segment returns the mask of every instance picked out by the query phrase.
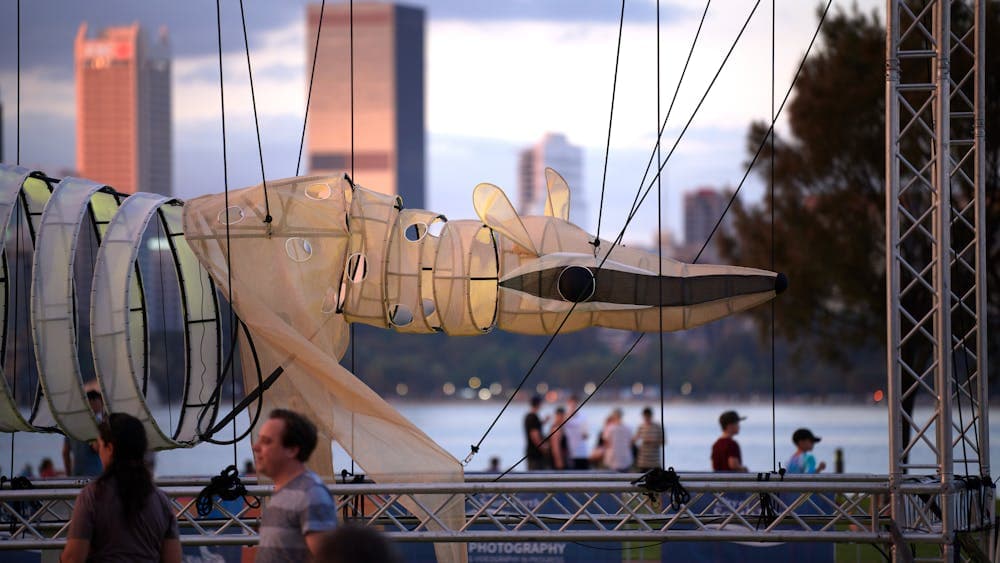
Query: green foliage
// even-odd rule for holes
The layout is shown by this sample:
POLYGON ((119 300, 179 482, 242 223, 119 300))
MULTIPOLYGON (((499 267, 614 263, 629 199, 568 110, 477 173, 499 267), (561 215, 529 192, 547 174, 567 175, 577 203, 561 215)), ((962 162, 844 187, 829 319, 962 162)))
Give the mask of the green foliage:
MULTIPOLYGON (((822 43, 804 66, 786 111, 788 135, 775 135, 772 172, 770 146, 766 146, 755 166, 759 177, 767 186, 773 173, 773 202, 769 193, 762 204, 735 203, 731 211, 735 227, 720 240, 720 250, 730 261, 741 265, 766 267, 772 258, 771 211, 774 207, 774 267, 788 275, 791 287, 777 300, 775 330, 779 337, 790 342, 792 358, 801 364, 818 360, 856 371, 869 360, 879 360, 886 341, 885 268, 885 27, 876 15, 860 13, 856 6, 849 12, 842 10, 830 15, 821 32, 822 43)), ((1000 121, 1000 57, 1000 12, 997 1, 988 3, 986 42, 986 163, 988 279, 994 289, 1000 281, 1000 238, 997 233, 1000 205, 997 199, 1000 121)), ((747 138, 751 156, 768 130, 765 121, 752 124, 747 138)), ((767 307, 750 312, 764 336, 770 321, 767 307)), ((990 298, 989 321, 995 331, 1000 317, 997 300, 990 298)), ((968 12, 957 9, 952 18, 969 17, 968 12)))

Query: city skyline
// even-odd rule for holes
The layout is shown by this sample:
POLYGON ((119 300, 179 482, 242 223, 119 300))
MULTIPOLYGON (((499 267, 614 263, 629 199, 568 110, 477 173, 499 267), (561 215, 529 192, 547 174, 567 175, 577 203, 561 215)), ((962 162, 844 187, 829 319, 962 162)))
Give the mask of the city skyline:
MULTIPOLYGON (((588 152, 583 173, 586 196, 591 203, 589 227, 595 232, 603 177, 608 180, 600 235, 614 237, 624 223, 655 139, 655 12, 643 3, 626 9, 615 110, 606 172, 604 162, 618 25, 616 7, 590 2, 576 10, 530 5, 515 7, 420 0, 412 3, 427 9, 426 34, 426 207, 454 218, 472 217, 471 188, 481 181, 493 182, 514 194, 518 150, 548 130, 562 131, 588 152)), ((24 6, 22 18, 21 108, 16 107, 14 18, 0 21, 0 87, 6 114, 3 131, 8 161, 14 158, 16 112, 21 114, 21 162, 48 170, 71 169, 75 154, 72 52, 73 33, 82 20, 105 26, 136 20, 151 30, 164 23, 171 28, 173 57, 174 167, 175 196, 187 198, 223 190, 217 42, 214 7, 193 11, 108 0, 100 13, 87 5, 57 1, 58 9, 24 6)), ((770 109, 766 86, 746 87, 770 67, 769 13, 756 13, 740 44, 664 170, 663 226, 679 235, 682 222, 682 191, 699 184, 736 186, 744 171, 746 133, 750 120, 766 118, 770 109), (742 93, 735 101, 723 94, 735 89, 742 93)), ((308 80, 305 47, 316 37, 305 21, 306 1, 256 6, 246 12, 266 177, 273 180, 295 174, 308 80)), ((239 11, 223 7, 222 18, 230 189, 256 184, 261 178, 239 11)), ((744 3, 734 10, 710 10, 662 143, 665 157, 753 4, 744 3)), ((703 7, 687 1, 664 9, 662 39, 663 74, 661 100, 665 112, 703 7)), ((783 92, 816 23, 812 5, 785 6, 778 15, 777 92, 783 92)), ((623 235, 626 243, 648 240, 658 220, 653 192, 623 235)), ((762 194, 761 184, 753 176, 740 195, 754 201, 762 194)), ((865 0, 860 9, 880 9, 880 3, 865 0)), ((777 131, 788 130, 782 118, 777 131)))

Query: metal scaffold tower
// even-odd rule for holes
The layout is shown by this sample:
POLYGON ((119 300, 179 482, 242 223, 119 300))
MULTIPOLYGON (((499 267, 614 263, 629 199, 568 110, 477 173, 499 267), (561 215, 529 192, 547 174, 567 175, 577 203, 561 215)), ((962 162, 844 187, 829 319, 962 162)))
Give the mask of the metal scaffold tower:
MULTIPOLYGON (((886 146, 888 342, 891 513, 895 525, 902 531, 930 526, 944 537, 935 560, 954 561, 956 541, 964 540, 960 518, 975 530, 993 520, 994 498, 989 468, 986 319, 984 171, 985 167, 984 63, 985 7, 984 0, 887 0, 886 146), (940 485, 937 501, 918 508, 910 505, 900 486, 921 476, 940 485)), ((905 541, 894 542, 893 551, 896 560, 908 560, 913 553, 905 541)), ((963 552, 969 556, 976 546, 969 544, 963 552)))

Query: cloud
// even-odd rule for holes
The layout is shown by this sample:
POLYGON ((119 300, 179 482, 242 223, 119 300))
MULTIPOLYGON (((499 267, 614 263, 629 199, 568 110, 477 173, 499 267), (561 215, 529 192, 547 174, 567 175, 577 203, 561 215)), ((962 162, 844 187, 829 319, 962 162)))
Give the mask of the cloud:
MULTIPOLYGON (((307 79, 304 70, 304 22, 300 21, 254 34, 250 55, 258 116, 280 117, 301 121, 305 106, 307 79)), ((173 62, 173 109, 175 124, 182 129, 197 123, 220 122, 218 54, 176 57, 173 62)), ((237 123, 252 123, 253 112, 246 53, 242 49, 224 51, 223 60, 227 122, 231 118, 237 123)))
MULTIPOLYGON (((55 69, 47 67, 36 67, 22 71, 20 78, 20 110, 23 120, 33 115, 45 115, 54 117, 75 118, 75 87, 72 77, 68 79, 55 69)), ((13 115, 17 104, 16 84, 18 76, 13 72, 0 72, 0 83, 5 86, 2 99, 7 115, 13 115)))

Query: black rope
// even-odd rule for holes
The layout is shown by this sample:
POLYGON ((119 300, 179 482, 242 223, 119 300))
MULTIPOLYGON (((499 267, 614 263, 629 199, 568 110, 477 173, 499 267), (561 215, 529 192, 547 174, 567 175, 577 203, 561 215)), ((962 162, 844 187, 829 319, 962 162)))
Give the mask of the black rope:
MULTIPOLYGON (((522 387, 549 348, 556 337, 560 334, 563 327, 575 310, 577 303, 574 303, 547 342, 519 384, 476 445, 471 446, 471 451, 463 463, 467 464, 478 451, 486 437, 490 433, 517 393, 522 387)), ((760 1, 758 0, 743 26, 740 32, 723 61, 719 69, 685 127, 667 158, 668 159, 684 134, 704 100, 707 96, 719 74, 726 63, 740 37, 747 26, 760 1)), ((609 258, 612 251, 621 241, 629 223, 634 217, 639 207, 636 207, 629 215, 625 225, 607 252, 597 266, 599 270, 609 258)), ((657 173, 658 178, 666 161, 664 161, 657 173)), ((647 196, 653 184, 651 183, 646 192, 647 196)), ((637 203, 641 205, 642 199, 637 203)))
POLYGON ((223 501, 233 501, 242 497, 249 508, 259 508, 261 504, 259 497, 251 497, 238 475, 237 465, 230 465, 211 479, 210 484, 203 489, 196 498, 196 508, 199 516, 206 517, 212 512, 214 505, 214 497, 218 497, 223 501))
POLYGON ((564 326, 571 316, 578 303, 574 302, 567 313, 548 340, 516 387, 509 395, 503 406, 493 420, 476 444, 471 446, 470 452, 463 462, 466 465, 470 462, 475 454, 478 453, 483 442, 495 426, 520 390, 522 389, 527 380, 539 364, 542 358, 559 334, 564 326))
MULTIPOLYGON (((783 110, 792 90, 813 47, 832 4, 832 0, 828 0, 817 27, 797 70, 786 92, 782 102, 770 124, 769 133, 773 130, 774 124, 777 118, 783 110)), ((759 145, 753 158, 748 165, 745 173, 740 183, 719 219, 695 258, 693 262, 696 263, 705 249, 724 218, 745 182, 768 138, 764 137, 759 145)), ((482 442, 492 429, 496 422, 510 403, 511 399, 508 399, 501 411, 477 445, 472 447, 472 451, 466 459, 466 464, 470 460, 473 454, 477 453, 482 442)), ((609 257, 611 252, 621 239, 624 233, 638 208, 638 207, 630 214, 616 241, 611 247, 598 266, 598 270, 609 257)), ((559 331, 573 311, 572 307, 566 317, 557 329, 539 355, 531 369, 538 363, 559 331)), ((742 34, 754 12, 752 10, 751 13, 741 29, 740 34, 742 34)), ((516 464, 499 476, 501 477, 510 471, 525 459, 523 456, 516 464)), ((640 205, 645 198, 652 186, 652 181, 642 198, 638 203, 640 205)), ((657 178, 661 173, 666 160, 660 167, 657 173, 657 178)), ((721 65, 724 65, 732 51, 732 47, 721 65)), ((522 380, 521 386, 530 374, 530 370, 522 380)), ((631 352, 631 347, 622 359, 622 362, 631 352)), ((687 124, 678 139, 679 141, 687 127, 687 124)), ((755 4, 754 11, 759 4, 759 1, 755 4)), ((565 420, 572 418, 572 413, 565 420)), ((673 153, 673 148, 667 158, 673 153)), ((737 42, 734 41, 733 48, 737 42)), ((712 85, 716 79, 713 78, 712 85)), ((711 89, 711 83, 708 88, 711 89)), ((702 104, 700 101, 698 107, 702 104)), ((674 149, 677 146, 675 142, 674 149)), ((703 95, 702 101, 705 100, 703 95)), ((719 75, 717 71, 716 77, 719 75)), ((695 113, 698 111, 696 107, 695 113)), ((579 410, 578 408, 573 414, 579 410)), ((722 67, 720 66, 720 73, 722 67)), ((692 113, 692 120, 694 115, 692 113)), ((708 92, 706 91, 706 97, 708 92)), ((689 126, 691 120, 688 123, 689 126)))
POLYGON ((603 206, 605 191, 608 162, 615 101, 618 69, 619 65, 624 13, 625 7, 625 0, 622 0, 621 6, 617 45, 610 110, 609 120, 603 171, 599 211, 596 234, 594 241, 595 251, 600 242, 600 234, 603 211, 603 206))
MULTIPOLYGON (((21 1, 17 0, 16 5, 16 97, 16 132, 15 137, 16 153, 15 164, 20 167, 20 89, 21 67, 21 1)), ((15 279, 14 347, 13 360, 13 370, 14 376, 13 391, 15 407, 17 407, 16 391, 18 378, 17 364, 18 338, 18 315, 20 307, 20 302, 18 295, 20 280, 20 252, 21 222, 19 219, 16 229, 16 257, 14 261, 15 268, 19 271, 15 279)), ((10 474, 13 478, 15 469, 15 433, 11 433, 10 474)), ((19 218, 24 219, 18 205, 19 218)))
POLYGON ((20 117, 21 69, 21 1, 17 0, 16 5, 16 18, 17 20, 16 31, 16 125, 15 146, 16 144, 16 157, 15 164, 20 166, 21 162, 20 151, 20 144, 21 140, 20 129, 20 117))
MULTIPOLYGON (((665 450, 666 437, 665 424, 664 336, 663 331, 663 308, 658 306, 658 338, 659 360, 658 365, 659 377, 660 423, 661 434, 660 438, 661 460, 661 468, 666 467, 665 450)), ((662 182, 658 178, 657 206, 658 291, 659 295, 663 295, 663 260, 662 193, 662 182)), ((656 1, 656 99, 657 115, 656 124, 659 135, 661 92, 660 37, 660 0, 656 1)), ((657 165, 659 166, 661 157, 659 137, 656 145, 657 165)))
MULTIPOLYGON (((776 509, 777 501, 771 493, 762 490, 759 494, 759 502, 760 508, 755 528, 759 530, 762 525, 768 525, 776 519, 777 513, 776 509)), ((757 482, 770 482, 772 473, 757 473, 757 482)), ((782 468, 776 472, 779 476, 782 482, 786 470, 782 468)))
POLYGON ((199 413, 196 430, 201 441, 219 445, 231 445, 240 441, 251 433, 259 419, 263 408, 263 394, 283 372, 283 368, 279 366, 265 380, 262 373, 259 358, 248 327, 234 314, 234 324, 230 341, 230 347, 223 367, 210 396, 199 413), (229 371, 233 360, 239 328, 243 330, 249 350, 254 362, 257 381, 257 386, 239 405, 235 405, 229 413, 207 430, 204 429, 205 416, 211 408, 213 422, 217 416, 225 378, 224 374, 229 371), (257 409, 250 422, 249 426, 239 436, 229 440, 217 440, 212 437, 233 420, 236 415, 244 409, 249 407, 252 402, 257 402, 257 409))
POLYGON ((296 163, 296 171, 295 176, 299 176, 307 124, 315 73, 318 51, 323 23, 325 4, 325 0, 322 0, 314 48, 313 57, 307 95, 306 107, 305 107, 302 131, 298 156, 296 163))
POLYGON ((665 116, 658 130, 656 143, 647 161, 644 173, 629 211, 634 210, 641 192, 643 186, 650 170, 654 157, 658 156, 662 138, 676 101, 696 46, 712 0, 707 0, 706 4, 700 19, 697 29, 689 50, 687 56, 665 116))
MULTIPOLYGON (((18 368, 18 355, 20 330, 19 313, 21 307, 20 290, 22 274, 20 245, 22 233, 22 222, 25 218, 20 197, 16 203, 15 256, 13 261, 14 279, 14 310, 13 321, 14 343, 12 357, 12 371, 13 375, 12 394, 15 408, 19 408, 17 400, 17 391, 19 375, 18 368)), ((12 478, 15 474, 15 444, 16 432, 11 432, 10 473, 12 478)))
MULTIPOLYGON (((352 190, 354 189, 355 167, 355 119, 354 96, 354 54, 353 13, 353 0, 349 1, 349 53, 350 93, 349 97, 350 107, 351 157, 350 161, 351 171, 350 179, 352 190)), ((355 362, 356 338, 354 322, 349 324, 349 337, 351 341, 351 372, 357 376, 355 362)), ((354 425, 354 414, 352 410, 351 429, 351 473, 355 474, 354 445, 355 430, 354 425)))
MULTIPOLYGON (((570 414, 564 419, 562 423, 552 430, 542 439, 538 446, 540 447, 546 443, 557 432, 593 397, 594 397, 604 384, 614 375, 645 335, 646 334, 641 332, 619 361, 615 365, 596 386, 594 392, 586 396, 570 414)), ((493 480, 498 481, 509 473, 527 458, 526 454, 493 480)))
MULTIPOLYGON (((655 182, 661 176, 663 169, 669 161, 692 123, 728 61, 740 39, 748 26, 759 5, 761 0, 757 0, 727 52, 709 84, 678 136, 667 155, 659 166, 655 176, 651 181, 626 218, 626 222, 600 264, 607 260, 614 248, 621 242, 628 227, 652 189, 655 182)), ((638 190, 642 191, 641 184, 638 190)))
POLYGON ((658 493, 668 492, 671 506, 675 511, 690 502, 691 496, 681 483, 680 478, 672 466, 668 469, 654 468, 649 470, 637 479, 630 483, 646 490, 648 499, 654 503, 658 502, 658 493))
MULTIPOLYGON (((775 343, 776 299, 770 301, 770 321, 771 383, 772 437, 772 471, 777 470, 776 436, 776 366, 775 343)), ((775 271, 775 200, 774 196, 775 172, 774 132, 772 127, 769 137, 770 141, 770 244, 770 271, 775 271)), ((776 49, 775 32, 776 15, 775 10, 775 0, 772 0, 771 37, 771 120, 775 120, 775 109, 774 105, 775 91, 775 53, 776 49)))
MULTIPOLYGON (((228 167, 225 112, 224 95, 224 77, 221 30, 221 14, 220 1, 216 0, 217 16, 217 36, 218 52, 222 141, 222 153, 223 161, 226 249, 227 281, 227 301, 230 314, 230 330, 232 334, 228 358, 216 386, 217 389, 226 376, 227 368, 232 378, 231 393, 232 404, 235 408, 235 373, 232 369, 232 355, 237 343, 236 339, 237 329, 233 304, 232 287, 231 234, 230 219, 230 206, 228 180, 228 167)), ((233 428, 233 466, 237 463, 237 452, 236 425, 234 421, 233 428)), ((247 44, 247 52, 248 72, 250 69, 249 48, 247 44)), ((252 73, 250 77, 251 89, 251 96, 253 96, 252 73)), ((269 211, 266 211, 266 222, 270 221, 269 211)), ((218 410, 218 405, 216 401, 213 419, 218 410)), ((266 183, 264 188, 265 200, 267 207, 266 183)), ((244 39, 246 42, 246 29, 244 20, 244 39)), ((261 168, 263 177, 263 161, 261 152, 261 168)), ((260 146, 260 137, 258 128, 258 146, 260 146)), ((256 108, 254 103, 255 124, 256 122, 256 108)), ((241 0, 241 18, 243 15, 243 8, 241 0)), ((199 431, 202 419, 200 416, 199 423, 199 431)), ((206 409, 202 409, 202 418, 206 409)))
POLYGON ((240 10, 247 65, 253 113, 255 126, 262 180, 265 208, 265 217, 263 222, 267 225, 268 234, 270 237, 270 226, 272 219, 270 212, 268 197, 260 131, 258 115, 256 105, 253 81, 252 70, 243 0, 239 0, 240 10))
POLYGON ((773 131, 776 120, 780 116, 799 77, 806 61, 817 38, 832 4, 832 0, 828 0, 816 29, 804 54, 789 86, 777 111, 772 119, 766 134, 762 139, 739 184, 728 202, 726 207, 693 261, 696 262, 706 248, 734 202, 755 164, 770 135, 773 131))

